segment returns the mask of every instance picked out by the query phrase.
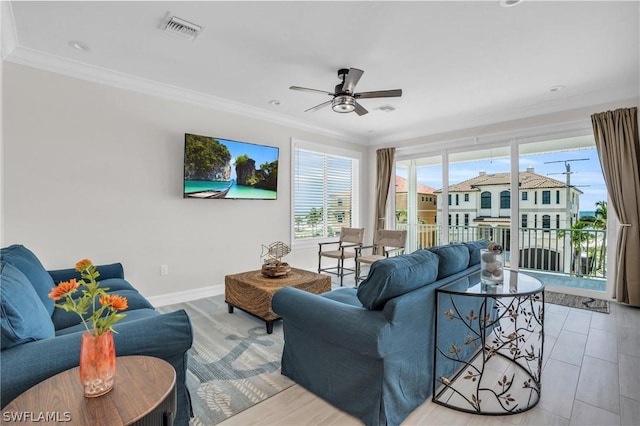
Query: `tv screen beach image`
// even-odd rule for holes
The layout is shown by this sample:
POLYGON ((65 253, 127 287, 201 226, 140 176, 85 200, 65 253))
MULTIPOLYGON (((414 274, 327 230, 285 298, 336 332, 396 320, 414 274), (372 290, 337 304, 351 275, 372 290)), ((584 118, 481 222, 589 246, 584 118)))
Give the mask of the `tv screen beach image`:
POLYGON ((264 199, 275 200, 277 196, 278 161, 279 149, 274 147, 192 134, 185 134, 184 165, 184 198, 215 199, 264 199))

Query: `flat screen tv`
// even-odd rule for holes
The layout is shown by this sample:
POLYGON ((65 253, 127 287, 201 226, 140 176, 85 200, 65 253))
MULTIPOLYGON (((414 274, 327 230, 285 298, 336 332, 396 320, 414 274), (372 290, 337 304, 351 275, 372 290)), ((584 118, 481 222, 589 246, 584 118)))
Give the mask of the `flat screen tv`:
POLYGON ((277 196, 278 160, 279 148, 206 136, 187 134, 185 136, 184 161, 184 198, 209 199, 262 199, 275 200, 277 196))

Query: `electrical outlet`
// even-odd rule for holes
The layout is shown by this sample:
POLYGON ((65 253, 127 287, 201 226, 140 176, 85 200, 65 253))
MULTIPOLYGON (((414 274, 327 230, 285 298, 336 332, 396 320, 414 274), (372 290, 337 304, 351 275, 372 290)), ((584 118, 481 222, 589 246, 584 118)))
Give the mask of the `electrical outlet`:
POLYGON ((160 274, 161 276, 165 276, 168 275, 169 271, 168 270, 168 265, 160 265, 160 274))

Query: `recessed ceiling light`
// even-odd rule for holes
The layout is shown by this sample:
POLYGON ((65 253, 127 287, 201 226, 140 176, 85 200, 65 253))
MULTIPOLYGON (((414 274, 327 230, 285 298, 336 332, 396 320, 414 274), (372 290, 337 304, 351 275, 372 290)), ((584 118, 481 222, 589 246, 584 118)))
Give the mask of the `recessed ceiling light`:
POLYGON ((69 45, 75 49, 82 51, 89 51, 90 49, 90 47, 86 44, 80 41, 73 40, 69 42, 69 45))
POLYGON ((271 105, 278 106, 282 103, 278 100, 274 99, 275 100, 270 100, 269 103, 271 105))
POLYGON ((500 0, 499 3, 500 6, 505 7, 511 7, 519 4, 524 0, 500 0))
POLYGON ((549 91, 553 93, 558 92, 564 89, 566 87, 563 85, 558 85, 550 87, 549 91))
POLYGON ((397 109, 393 106, 388 104, 386 105, 384 105, 373 109, 389 113, 394 111, 397 109))

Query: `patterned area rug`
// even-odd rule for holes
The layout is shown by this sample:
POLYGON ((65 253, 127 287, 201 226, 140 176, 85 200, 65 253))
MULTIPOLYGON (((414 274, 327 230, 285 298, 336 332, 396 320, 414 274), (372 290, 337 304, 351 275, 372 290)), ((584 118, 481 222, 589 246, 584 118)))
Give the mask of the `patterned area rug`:
POLYGON ((229 314, 223 295, 193 301, 158 308, 158 312, 169 312, 178 309, 185 309, 191 320, 194 332, 194 343, 189 353, 187 383, 191 396, 195 416, 191 421, 192 426, 214 425, 278 393, 295 383, 280 373, 280 363, 284 341, 281 323, 275 322, 273 334, 268 335, 263 321, 236 309, 233 314, 229 314))
POLYGON ((545 302, 548 303, 560 305, 603 313, 610 313, 610 308, 609 301, 605 300, 591 298, 547 291, 545 289, 545 302))

